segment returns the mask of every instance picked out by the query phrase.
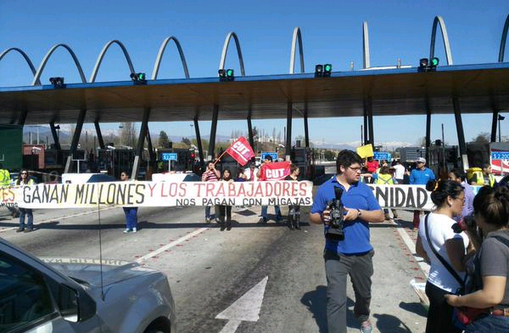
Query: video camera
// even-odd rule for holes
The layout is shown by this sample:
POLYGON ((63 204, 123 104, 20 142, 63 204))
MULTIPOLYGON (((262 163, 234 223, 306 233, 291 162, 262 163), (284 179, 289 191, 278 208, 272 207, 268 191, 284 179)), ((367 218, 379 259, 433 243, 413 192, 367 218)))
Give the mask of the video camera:
POLYGON ((460 221, 452 225, 452 228, 455 233, 461 233, 462 231, 466 231, 467 229, 474 230, 476 227, 476 223, 474 218, 473 215, 467 215, 469 216, 464 216, 460 221))
POLYGON ((327 230, 325 237, 332 240, 342 241, 345 237, 343 228, 344 224, 344 206, 341 201, 343 191, 340 187, 335 187, 335 199, 328 202, 328 206, 327 206, 330 211, 330 220, 329 224, 330 226, 327 230))

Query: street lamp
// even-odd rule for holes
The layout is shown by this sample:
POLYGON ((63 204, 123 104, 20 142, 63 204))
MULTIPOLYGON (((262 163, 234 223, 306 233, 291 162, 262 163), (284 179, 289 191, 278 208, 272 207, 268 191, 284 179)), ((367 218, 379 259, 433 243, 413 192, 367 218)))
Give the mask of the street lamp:
POLYGON ((119 125, 120 132, 119 139, 119 145, 121 149, 122 146, 122 138, 123 132, 122 134, 123 125, 119 125))
POLYGON ((57 125, 54 127, 57 131, 57 137, 59 141, 59 135, 60 127, 61 126, 57 125))
POLYGON ((499 114, 498 117, 498 123, 499 131, 498 129, 499 135, 499 142, 501 142, 501 121, 505 119, 505 116, 503 116, 499 114))

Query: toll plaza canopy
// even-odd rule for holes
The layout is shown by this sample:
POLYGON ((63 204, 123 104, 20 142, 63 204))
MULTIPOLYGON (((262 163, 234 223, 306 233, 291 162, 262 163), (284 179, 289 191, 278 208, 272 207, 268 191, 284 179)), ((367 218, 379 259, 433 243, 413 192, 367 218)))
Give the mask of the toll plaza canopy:
POLYGON ((76 123, 79 112, 86 110, 85 122, 142 122, 144 109, 150 109, 150 121, 173 121, 212 120, 215 107, 219 108, 220 120, 263 119, 286 118, 289 105, 293 108, 293 117, 306 116, 313 118, 363 116, 367 101, 374 116, 426 114, 428 109, 434 114, 454 114, 453 97, 460 101, 461 113, 490 113, 494 111, 509 110, 509 62, 484 64, 440 66, 435 71, 419 72, 417 68, 371 69, 356 71, 333 72, 330 77, 315 78, 314 73, 258 76, 235 76, 234 81, 220 82, 218 77, 162 80, 148 80, 146 85, 135 85, 132 81, 68 84, 63 89, 49 85, 0 88, 0 124, 17 124, 24 115, 23 124, 60 123, 76 123))

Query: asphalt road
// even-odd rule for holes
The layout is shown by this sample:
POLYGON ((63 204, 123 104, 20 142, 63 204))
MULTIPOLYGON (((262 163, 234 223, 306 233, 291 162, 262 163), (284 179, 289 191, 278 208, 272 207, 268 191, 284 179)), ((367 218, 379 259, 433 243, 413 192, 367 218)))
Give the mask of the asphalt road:
MULTIPOLYGON (((5 208, 0 208, 0 236, 40 257, 99 258, 99 233, 101 234, 103 258, 136 261, 167 273, 176 303, 179 333, 208 332, 269 333, 289 332, 326 333, 325 300, 326 284, 322 254, 324 243, 322 226, 307 224, 308 208, 304 208, 302 231, 291 231, 284 225, 271 220, 265 225, 258 224, 260 207, 233 208, 234 227, 231 231, 220 231, 217 224, 204 224, 204 207, 188 208, 139 208, 139 232, 135 234, 123 234, 124 218, 122 208, 115 207, 100 210, 86 209, 38 210, 34 212, 36 231, 27 234, 14 232, 18 221, 10 219, 5 208)), ((390 333, 423 332, 427 314, 409 283, 413 278, 424 282, 424 274, 414 256, 415 231, 409 231, 411 212, 400 212, 401 220, 371 225, 371 237, 376 253, 374 258, 375 272, 373 279, 372 320, 377 332, 390 333)), ((349 283, 348 332, 358 332, 359 325, 353 316, 354 294, 349 283)))

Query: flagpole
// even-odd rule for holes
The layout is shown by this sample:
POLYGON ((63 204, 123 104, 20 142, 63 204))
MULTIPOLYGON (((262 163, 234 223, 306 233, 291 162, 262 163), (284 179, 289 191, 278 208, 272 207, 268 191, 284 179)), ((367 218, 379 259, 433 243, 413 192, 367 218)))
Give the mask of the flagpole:
POLYGON ((215 166, 217 162, 221 159, 224 154, 226 154, 227 150, 223 150, 225 151, 215 160, 214 164, 215 166))

